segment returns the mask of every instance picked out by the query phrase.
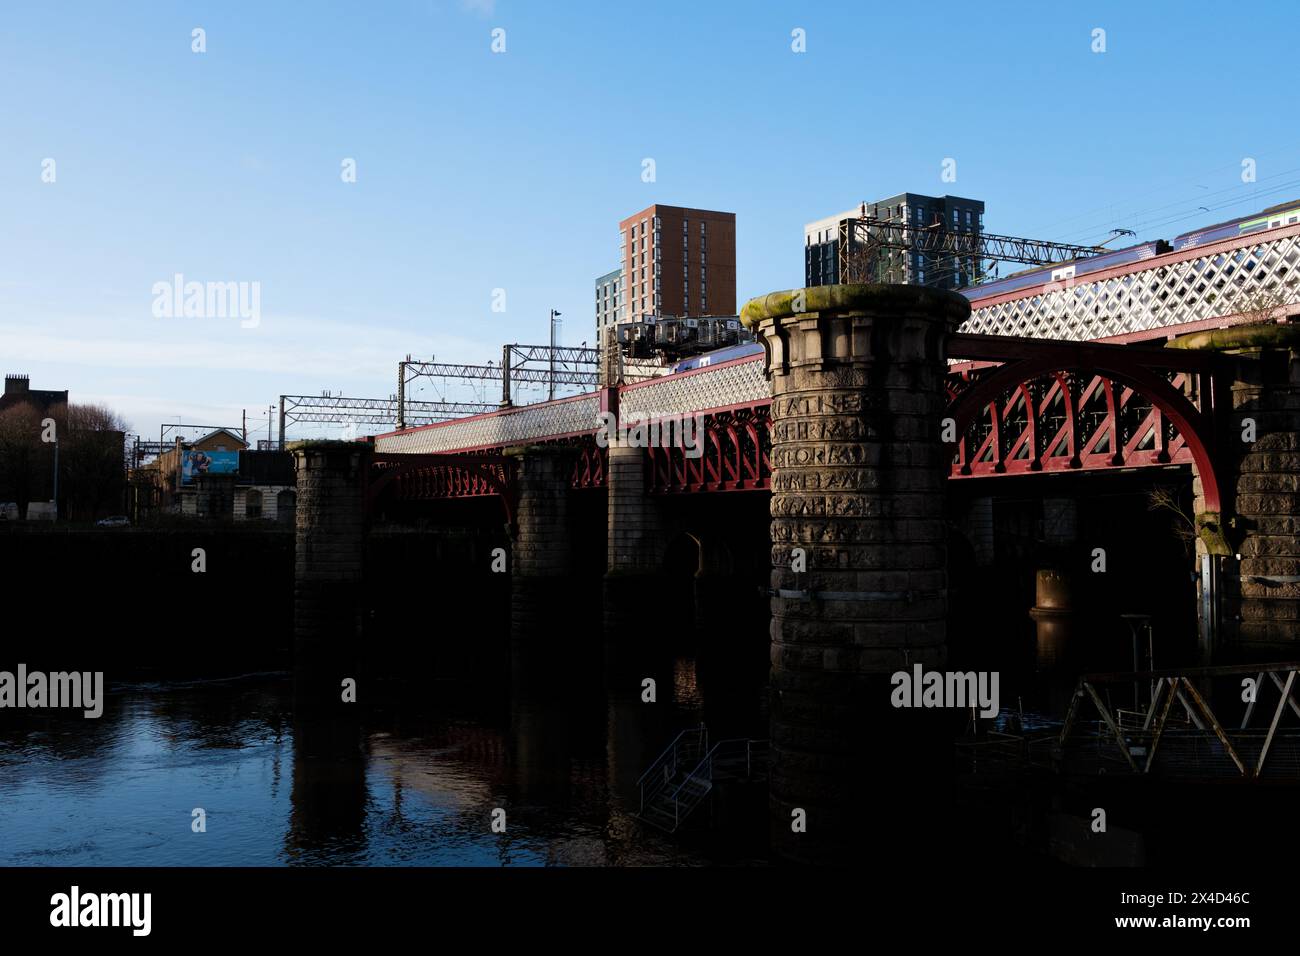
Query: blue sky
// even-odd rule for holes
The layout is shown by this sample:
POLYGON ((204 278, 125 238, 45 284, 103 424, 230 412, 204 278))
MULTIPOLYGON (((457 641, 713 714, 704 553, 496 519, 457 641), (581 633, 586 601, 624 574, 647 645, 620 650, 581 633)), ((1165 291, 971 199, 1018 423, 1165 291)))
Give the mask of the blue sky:
POLYGON ((386 0, 369 3, 12 3, 0 17, 0 360, 40 388, 69 388, 74 401, 107 401, 147 436, 165 419, 236 425, 247 408, 252 430, 281 393, 389 396, 403 355, 475 362, 498 358, 503 341, 545 342, 547 309, 562 310, 566 344, 594 338, 592 279, 617 266, 616 222, 654 201, 737 213, 738 300, 802 283, 802 224, 867 200, 906 191, 982 198, 990 231, 1069 241, 1101 240, 1115 226, 1155 239, 1300 196, 1300 144, 1291 48, 1300 19, 1294 2, 1252 2, 1248 14, 1213 3, 949 3, 909 4, 730 2, 632 4, 485 0, 386 0), (156 318, 152 286, 179 273, 188 280, 260 283, 260 324, 246 329, 236 318, 156 318), (206 30, 207 52, 191 52, 193 28, 206 30), (940 182, 944 159, 956 159, 957 182, 940 182), (1242 159, 1256 160, 1256 182, 1242 183, 1242 159), (341 162, 356 160, 357 182, 342 182, 341 162), (506 312, 491 311, 494 288, 506 289, 506 312), (505 29, 506 52, 491 52, 493 29, 505 29), (642 182, 642 159, 655 159, 656 182, 642 182), (793 29, 806 31, 806 53, 791 51, 793 29), (43 160, 55 160, 55 182, 42 182, 43 160), (1105 53, 1092 52, 1096 28, 1105 30, 1105 53))

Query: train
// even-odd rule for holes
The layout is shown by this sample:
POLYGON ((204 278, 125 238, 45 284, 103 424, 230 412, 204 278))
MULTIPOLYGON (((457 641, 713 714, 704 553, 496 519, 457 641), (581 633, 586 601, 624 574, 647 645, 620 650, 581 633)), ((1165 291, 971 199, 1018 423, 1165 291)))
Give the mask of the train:
POLYGON ((1175 238, 1173 246, 1175 251, 1219 240, 1263 230, 1300 223, 1300 200, 1273 206, 1253 214, 1185 233, 1175 238))
POLYGON ((1025 270, 1002 279, 957 290, 971 299, 994 296, 1056 281, 1062 281, 1121 265, 1148 259, 1171 250, 1170 244, 1164 240, 1154 240, 1089 257, 1025 270))
POLYGON ((1179 235, 1171 242, 1159 239, 1081 259, 1027 269, 1002 279, 958 290, 969 299, 983 299, 1057 281, 1064 281, 1118 266, 1151 258, 1161 254, 1193 247, 1262 230, 1300 223, 1300 200, 1269 207, 1256 213, 1208 226, 1179 235))
POLYGON ((670 368, 671 374, 698 368, 702 368, 736 359, 744 358, 762 353, 764 347, 759 343, 745 343, 691 356, 675 363, 670 368))
MULTIPOLYGON (((1080 259, 1027 269, 1002 279, 958 290, 969 299, 982 299, 1052 282, 1065 281, 1129 263, 1142 261, 1160 255, 1268 229, 1300 224, 1300 199, 1270 207, 1248 215, 1183 233, 1170 242, 1162 239, 1154 240, 1080 259)), ((690 356, 669 366, 671 373, 706 367, 762 353, 761 343, 747 343, 690 356)))

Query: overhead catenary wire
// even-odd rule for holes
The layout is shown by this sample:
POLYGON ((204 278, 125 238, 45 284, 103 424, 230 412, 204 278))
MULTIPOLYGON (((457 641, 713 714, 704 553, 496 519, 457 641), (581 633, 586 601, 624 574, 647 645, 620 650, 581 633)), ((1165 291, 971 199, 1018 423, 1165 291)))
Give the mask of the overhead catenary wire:
MULTIPOLYGON (((1114 221, 1113 212, 1117 206, 1150 198, 1153 190, 1147 189, 1140 195, 1112 201, 1075 215, 1052 220, 1036 226, 1031 230, 1038 234, 1049 234, 1062 227, 1093 216, 1105 215, 1108 221, 1114 221)), ((1186 188, 1188 183, 1200 187, 1193 180, 1210 179, 1227 171, 1239 172, 1241 168, 1239 161, 1222 165, 1198 174, 1186 182, 1157 188, 1156 192, 1186 188)), ((1255 154, 1258 160, 1281 156, 1289 157, 1300 152, 1295 148, 1255 154)), ((1133 215, 1143 215, 1154 210, 1191 201, 1179 200, 1174 203, 1169 203, 1134 210, 1133 215)), ((1265 181, 1289 174, 1297 170, 1288 170, 1264 178, 1265 181)), ((1099 225, 1095 227, 1088 226, 1083 229, 1104 228, 1099 225)), ((1202 194, 1192 194, 1200 198, 1204 198, 1202 194)), ((1237 183, 1232 188, 1241 188, 1237 183)))

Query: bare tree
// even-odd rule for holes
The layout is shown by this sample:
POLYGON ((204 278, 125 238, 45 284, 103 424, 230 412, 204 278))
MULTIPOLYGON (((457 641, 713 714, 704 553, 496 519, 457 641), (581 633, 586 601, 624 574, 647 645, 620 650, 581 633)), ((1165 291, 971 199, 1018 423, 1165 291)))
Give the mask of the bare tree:
POLYGON ((1148 511, 1166 511, 1175 516, 1172 529, 1182 543, 1189 560, 1195 556, 1195 543, 1198 537, 1194 518, 1183 510, 1177 494, 1172 488, 1157 485, 1148 492, 1148 511))
POLYGON ((1246 317, 1249 324, 1263 324, 1279 321, 1287 317, 1291 309, 1298 301, 1295 293, 1283 287, 1276 287, 1269 289, 1260 289, 1253 292, 1237 291, 1226 297, 1226 307, 1225 314, 1237 314, 1246 317))
POLYGON ((52 466, 52 447, 41 442, 42 418, 37 408, 30 402, 20 402, 0 411, 0 500, 16 502, 20 517, 26 515, 29 503, 45 490, 47 482, 43 477, 52 466))
POLYGON ((126 481, 123 444, 127 425, 123 418, 107 406, 100 404, 70 404, 67 408, 67 428, 61 440, 60 455, 61 490, 67 502, 69 516, 94 518, 107 511, 120 511, 126 481))

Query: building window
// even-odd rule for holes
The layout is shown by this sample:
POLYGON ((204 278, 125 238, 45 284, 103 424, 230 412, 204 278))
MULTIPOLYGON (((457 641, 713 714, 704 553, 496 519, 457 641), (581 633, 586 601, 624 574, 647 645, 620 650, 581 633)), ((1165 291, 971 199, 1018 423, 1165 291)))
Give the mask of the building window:
POLYGON ((296 491, 286 489, 279 492, 277 496, 277 512, 276 519, 280 524, 293 525, 296 511, 296 491))
POLYGON ((250 489, 246 492, 245 499, 245 517, 250 520, 258 519, 262 518, 263 508, 262 493, 256 489, 250 489))

